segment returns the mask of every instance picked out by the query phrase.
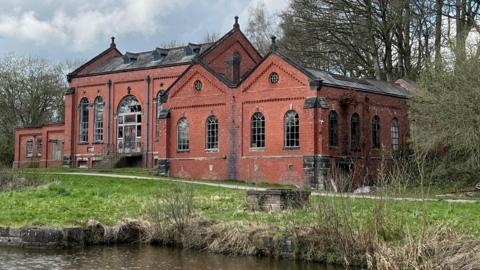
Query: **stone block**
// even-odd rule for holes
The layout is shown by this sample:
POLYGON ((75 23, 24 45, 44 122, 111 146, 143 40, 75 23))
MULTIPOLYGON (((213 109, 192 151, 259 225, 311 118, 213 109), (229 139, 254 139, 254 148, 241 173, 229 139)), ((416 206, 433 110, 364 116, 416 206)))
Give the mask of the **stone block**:
POLYGON ((308 191, 285 189, 271 189, 267 190, 247 190, 247 203, 251 210, 274 211, 296 208, 302 208, 307 204, 309 200, 310 192, 308 191))
POLYGON ((25 228, 20 230, 20 236, 22 241, 28 244, 33 244, 37 243, 40 244, 57 243, 61 243, 63 240, 63 233, 61 229, 51 228, 25 228))

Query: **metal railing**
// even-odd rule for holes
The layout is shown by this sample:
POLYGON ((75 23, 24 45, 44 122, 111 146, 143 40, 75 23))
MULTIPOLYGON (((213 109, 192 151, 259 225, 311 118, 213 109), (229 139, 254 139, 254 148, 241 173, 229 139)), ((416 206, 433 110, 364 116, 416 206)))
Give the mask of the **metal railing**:
POLYGON ((142 152, 142 143, 140 139, 130 139, 132 140, 124 139, 118 139, 117 144, 117 153, 122 154, 141 154, 142 152))

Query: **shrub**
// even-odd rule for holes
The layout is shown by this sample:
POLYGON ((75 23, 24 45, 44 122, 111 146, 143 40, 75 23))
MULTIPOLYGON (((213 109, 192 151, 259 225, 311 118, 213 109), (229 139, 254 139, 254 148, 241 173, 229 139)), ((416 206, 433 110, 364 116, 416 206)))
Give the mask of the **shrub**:
POLYGON ((32 171, 32 173, 26 173, 24 174, 18 173, 11 169, 4 168, 0 168, 0 192, 5 191, 9 191, 21 189, 30 188, 36 187, 45 183, 45 181, 41 175, 35 170, 32 171))
POLYGON ((173 225, 177 233, 183 234, 194 216, 193 207, 193 203, 194 195, 191 189, 191 186, 183 185, 179 185, 165 191, 159 192, 153 201, 148 214, 150 219, 159 226, 173 225))

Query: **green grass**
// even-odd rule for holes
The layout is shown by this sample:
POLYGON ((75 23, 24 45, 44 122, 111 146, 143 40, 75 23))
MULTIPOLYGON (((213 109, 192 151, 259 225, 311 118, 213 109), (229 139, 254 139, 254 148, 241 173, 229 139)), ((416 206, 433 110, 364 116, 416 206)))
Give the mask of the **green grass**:
POLYGON ((419 186, 401 186, 394 188, 392 187, 380 188, 372 194, 381 194, 387 192, 392 196, 403 197, 425 198, 448 199, 470 199, 474 200, 480 198, 474 197, 469 197, 465 195, 466 192, 475 190, 473 185, 471 183, 458 181, 457 182, 445 183, 439 183, 427 185, 423 187, 419 186))
MULTIPOLYGON (((113 224, 125 218, 145 218, 152 201, 159 192, 166 192, 175 186, 179 185, 183 188, 192 188, 194 193, 194 206, 196 211, 200 216, 212 219, 229 221, 238 220, 249 221, 268 224, 310 224, 318 221, 317 212, 313 208, 275 213, 254 212, 247 210, 245 202, 245 191, 190 184, 184 184, 161 180, 139 180, 104 177, 65 175, 51 175, 44 176, 51 180, 56 180, 47 186, 33 189, 0 193, 0 225, 7 226, 21 226, 28 225, 49 226, 80 225, 89 219, 94 219, 109 225, 113 224)), ((394 225, 409 224, 414 230, 422 224, 422 209, 426 209, 430 221, 434 224, 447 224, 458 231, 471 235, 480 236, 480 208, 478 204, 452 204, 444 201, 432 202, 414 202, 382 201, 388 204, 389 222, 394 225)), ((312 205, 321 207, 329 202, 340 204, 347 204, 351 209, 354 226, 361 226, 371 221, 372 213, 380 202, 369 199, 337 199, 315 197, 311 199, 312 205)))

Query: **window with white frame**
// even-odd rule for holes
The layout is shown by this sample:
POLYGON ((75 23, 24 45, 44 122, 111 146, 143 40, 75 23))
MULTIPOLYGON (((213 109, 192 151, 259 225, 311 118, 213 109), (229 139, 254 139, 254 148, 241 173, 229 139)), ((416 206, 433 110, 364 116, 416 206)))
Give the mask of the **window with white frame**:
POLYGON ((98 143, 102 143, 103 141, 103 125, 104 127, 103 117, 104 105, 103 98, 99 96, 95 99, 94 108, 94 142, 98 143))
POLYGON ((396 151, 399 149, 399 122, 397 118, 393 118, 392 120, 391 127, 391 132, 392 148, 395 152, 396 151))
POLYGON ((89 117, 88 113, 89 114, 88 110, 89 102, 87 98, 83 98, 80 102, 80 107, 79 114, 80 118, 79 139, 80 143, 87 143, 88 141, 88 135, 89 117))
POLYGON ((156 100, 156 111, 157 109, 156 118, 155 137, 157 141, 159 139, 160 131, 160 115, 163 109, 162 98, 162 94, 165 93, 161 90, 160 90, 157 95, 156 100))
POLYGON ((27 140, 26 143, 26 156, 28 157, 32 157, 33 155, 33 140, 27 140))
POLYGON ((37 156, 40 157, 42 156, 42 151, 43 143, 42 138, 37 138, 36 143, 37 152, 37 156))
POLYGON ((218 149, 218 139, 219 135, 218 128, 218 119, 214 116, 212 115, 207 118, 206 125, 206 150, 213 151, 219 150, 218 149))
POLYGON ((189 124, 187 118, 183 117, 178 121, 177 126, 177 151, 188 151, 189 149, 189 124))
POLYGON ((285 148, 295 148, 299 147, 299 118, 298 114, 294 111, 289 111, 285 114, 284 121, 284 144, 285 148))
POLYGON ((259 112, 255 112, 257 113, 254 113, 251 119, 251 148, 264 148, 265 146, 265 118, 263 114, 259 112))

